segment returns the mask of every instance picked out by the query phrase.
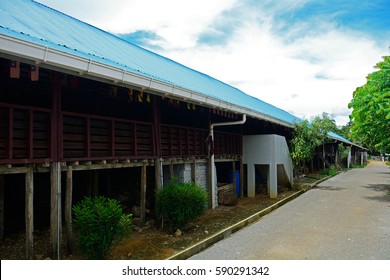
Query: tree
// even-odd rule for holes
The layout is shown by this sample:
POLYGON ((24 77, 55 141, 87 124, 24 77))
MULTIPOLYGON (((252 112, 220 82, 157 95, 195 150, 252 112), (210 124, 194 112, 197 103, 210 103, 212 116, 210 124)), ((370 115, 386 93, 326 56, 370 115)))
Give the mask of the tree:
MULTIPOLYGON (((290 143, 290 155, 293 161, 294 165, 296 169, 299 173, 303 173, 307 162, 312 159, 315 153, 316 148, 322 145, 323 147, 330 140, 328 136, 328 132, 338 132, 338 129, 336 125, 334 120, 330 116, 330 115, 324 112, 320 115, 313 118, 310 122, 306 120, 294 124, 294 128, 293 137, 290 143)), ((325 160, 323 155, 322 159, 325 166, 325 160)))
POLYGON ((368 75, 366 84, 358 88, 354 91, 352 99, 348 107, 353 109, 351 116, 353 123, 351 130, 352 139, 356 142, 369 148, 370 152, 373 153, 376 151, 384 152, 390 148, 390 68, 390 56, 384 56, 382 61, 376 64, 375 68, 378 70, 368 75))
POLYGON ((339 129, 339 134, 343 137, 347 139, 350 139, 350 131, 353 123, 351 122, 353 121, 349 121, 348 123, 343 126, 342 125, 339 129))

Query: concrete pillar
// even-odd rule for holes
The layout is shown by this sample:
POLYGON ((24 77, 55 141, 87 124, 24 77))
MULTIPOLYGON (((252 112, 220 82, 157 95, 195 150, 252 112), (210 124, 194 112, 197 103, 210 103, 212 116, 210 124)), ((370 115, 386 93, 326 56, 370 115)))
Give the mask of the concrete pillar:
POLYGON ((248 171, 247 178, 247 183, 248 193, 248 197, 255 197, 255 165, 253 164, 248 164, 247 167, 247 173, 248 171))
POLYGON ((277 168, 276 164, 271 164, 269 165, 268 180, 268 191, 270 198, 276 198, 277 196, 277 168))
POLYGON ((350 150, 347 157, 347 168, 350 168, 351 162, 351 150, 350 150))

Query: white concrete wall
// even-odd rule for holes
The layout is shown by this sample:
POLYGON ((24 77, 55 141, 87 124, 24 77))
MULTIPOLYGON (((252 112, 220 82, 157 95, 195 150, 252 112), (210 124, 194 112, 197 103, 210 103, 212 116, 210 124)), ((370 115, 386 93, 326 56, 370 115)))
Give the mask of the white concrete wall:
POLYGON ((280 177, 284 175, 277 172, 277 166, 282 165, 285 172, 284 172, 289 182, 292 183, 293 179, 293 168, 292 161, 290 157, 287 143, 285 137, 273 134, 271 135, 249 135, 243 137, 243 163, 247 164, 248 172, 247 176, 248 192, 249 197, 255 197, 255 165, 260 164, 269 165, 268 184, 269 193, 270 197, 277 197, 277 190, 278 174, 280 177))

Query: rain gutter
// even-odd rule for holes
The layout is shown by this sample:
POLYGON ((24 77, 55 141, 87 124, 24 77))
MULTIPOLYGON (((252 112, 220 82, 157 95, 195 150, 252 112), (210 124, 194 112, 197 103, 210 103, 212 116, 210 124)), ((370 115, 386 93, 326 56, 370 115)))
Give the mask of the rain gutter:
POLYGON ((133 71, 124 68, 109 65, 102 62, 96 61, 96 57, 88 58, 60 50, 52 46, 44 45, 29 41, 10 35, 0 34, 0 56, 9 55, 9 58, 24 59, 32 63, 51 69, 59 71, 67 71, 74 74, 101 80, 107 83, 111 83, 119 86, 138 87, 144 91, 150 90, 152 94, 160 94, 166 97, 172 96, 174 98, 185 100, 211 108, 215 108, 240 114, 245 114, 254 118, 267 121, 287 127, 293 128, 293 124, 279 119, 252 109, 236 105, 202 93, 193 91, 179 86, 144 75, 136 73, 133 71))

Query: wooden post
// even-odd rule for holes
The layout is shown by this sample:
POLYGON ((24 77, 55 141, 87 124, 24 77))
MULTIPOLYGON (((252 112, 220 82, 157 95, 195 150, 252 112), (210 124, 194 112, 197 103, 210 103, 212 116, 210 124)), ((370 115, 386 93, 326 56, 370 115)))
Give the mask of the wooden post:
POLYGON ((4 175, 2 174, 0 174, 0 241, 4 239, 4 189, 5 185, 4 180, 4 175))
MULTIPOLYGON (((162 159, 160 158, 158 159, 156 159, 154 165, 155 163, 155 190, 157 191, 161 189, 163 185, 162 168, 162 159)), ((155 196, 155 209, 158 209, 159 201, 157 198, 157 196, 155 196)), ((156 219, 158 224, 162 223, 161 222, 161 219, 159 215, 156 215, 156 219)))
POLYGON ((25 175, 25 215, 26 237, 26 258, 30 260, 33 259, 33 252, 34 248, 33 233, 34 229, 33 224, 34 226, 33 219, 33 196, 34 192, 33 187, 33 171, 31 167, 29 167, 26 174, 25 175))
POLYGON ((142 167, 141 174, 141 191, 140 206, 141 210, 140 219, 141 226, 143 226, 145 223, 145 219, 146 201, 146 194, 147 176, 147 172, 146 163, 144 162, 142 167))
POLYGON ((61 251, 60 252, 62 237, 62 227, 61 204, 61 168, 59 162, 53 162, 51 165, 51 202, 50 225, 51 237, 52 249, 52 253, 53 259, 60 259, 61 251))
POLYGON ((155 183, 157 191, 158 189, 162 188, 163 184, 162 166, 162 160, 163 159, 159 158, 155 160, 155 183))
POLYGON ((66 175, 66 190, 64 215, 67 237, 67 246, 68 254, 73 254, 74 252, 74 243, 72 225, 72 203, 73 181, 73 175, 72 166, 68 166, 68 169, 66 175))

